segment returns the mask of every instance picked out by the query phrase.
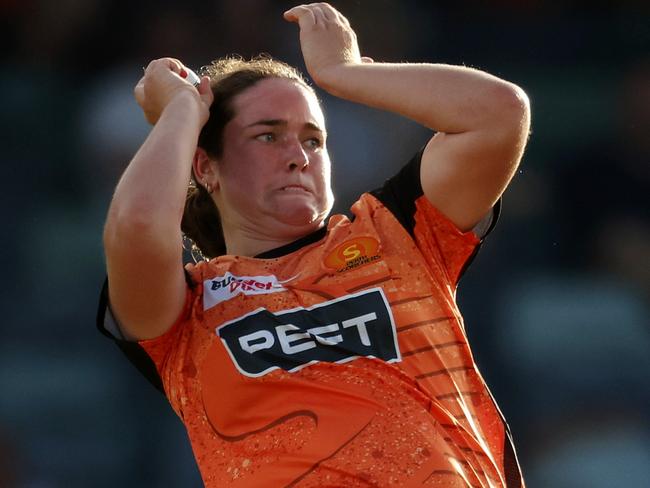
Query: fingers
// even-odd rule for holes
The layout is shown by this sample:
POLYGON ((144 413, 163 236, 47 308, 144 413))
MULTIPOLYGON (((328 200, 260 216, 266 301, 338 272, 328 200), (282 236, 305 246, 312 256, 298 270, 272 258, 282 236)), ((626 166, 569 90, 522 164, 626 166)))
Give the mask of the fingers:
POLYGON ((162 58, 151 61, 145 69, 145 73, 142 82, 151 76, 160 75, 165 76, 170 73, 172 73, 184 80, 193 85, 195 80, 199 77, 192 78, 190 74, 191 70, 185 67, 181 61, 175 58, 162 58))
POLYGON ((346 17, 328 3, 322 2, 296 6, 288 10, 284 14, 284 18, 289 21, 298 23, 301 29, 303 29, 315 26, 319 26, 327 28, 327 24, 337 23, 349 29, 351 24, 346 17))
POLYGON ((349 26, 348 20, 328 3, 315 3, 306 5, 300 5, 288 10, 284 14, 285 19, 289 21, 296 22, 303 28, 317 25, 326 27, 328 22, 340 22, 345 25, 349 26))
POLYGON ((144 78, 141 78, 134 88, 134 95, 139 104, 143 99, 144 101, 144 78))
POLYGON ((185 67, 180 60, 173 58, 160 58, 150 62, 146 69, 143 77, 139 80, 134 89, 135 99, 142 109, 148 122, 155 124, 165 108, 176 95, 185 90, 190 90, 199 97, 206 110, 202 110, 202 116, 207 120, 209 113, 209 108, 213 100, 213 96, 208 76, 201 79, 191 70, 185 67))
POLYGON ((369 59, 362 59, 359 50, 357 37, 347 18, 328 3, 322 2, 299 5, 288 10, 284 14, 285 19, 299 24, 301 49, 309 73, 313 77, 335 65, 351 63, 355 64, 373 62, 369 59))
POLYGON ((342 13, 335 9, 330 7, 333 11, 339 21, 340 22, 347 27, 351 27, 349 21, 342 13))
POLYGON ((190 85, 197 88, 201 82, 201 78, 192 70, 184 66, 180 60, 173 58, 160 58, 150 62, 145 70, 144 76, 140 79, 136 86, 145 86, 154 77, 160 80, 172 81, 169 77, 170 74, 176 75, 176 79, 180 78, 190 85))
POLYGON ((298 23, 301 29, 306 29, 315 25, 316 25, 316 19, 314 15, 313 10, 303 5, 301 6, 294 7, 284 13, 284 18, 289 21, 298 23))
POLYGON ((167 64, 172 71, 182 77, 182 73, 184 72, 184 66, 180 61, 180 60, 173 58, 163 58, 163 59, 167 64))
POLYGON ((150 73, 163 68, 166 68, 180 75, 180 73, 183 67, 182 63, 178 59, 172 58, 161 58, 150 61, 145 70, 145 74, 150 73))
POLYGON ((325 15, 323 11, 319 5, 314 5, 311 10, 315 19, 315 22, 316 26, 322 26, 326 28, 328 23, 328 20, 325 15))
POLYGON ((214 96, 210 84, 210 78, 207 76, 203 76, 200 81, 199 86, 198 84, 197 89, 201 97, 204 102, 208 107, 212 104, 214 96))
POLYGON ((322 13, 326 20, 333 22, 339 22, 349 27, 349 23, 345 17, 337 10, 328 3, 317 3, 316 6, 322 13))

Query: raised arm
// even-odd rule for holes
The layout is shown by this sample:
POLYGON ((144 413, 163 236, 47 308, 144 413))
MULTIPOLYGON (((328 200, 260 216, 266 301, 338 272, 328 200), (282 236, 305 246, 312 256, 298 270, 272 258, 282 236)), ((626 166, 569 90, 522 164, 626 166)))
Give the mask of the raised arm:
POLYGON ((196 149, 199 133, 208 116, 212 95, 207 77, 202 80, 198 90, 182 78, 184 67, 179 61, 169 58, 151 61, 135 90, 135 95, 153 129, 128 166, 117 185, 109 210, 104 231, 104 239, 111 308, 127 338, 136 340, 155 337, 165 332, 180 314, 184 305, 186 289, 182 264, 182 237, 180 226, 187 189, 191 174, 191 165, 196 149))
POLYGON ((437 64, 402 64, 374 63, 368 58, 361 58, 355 34, 346 18, 326 2, 294 7, 285 13, 285 19, 299 23, 301 46, 307 69, 314 80, 321 88, 338 97, 405 116, 437 132, 427 145, 422 158, 421 181, 425 196, 462 230, 469 230, 485 216, 504 191, 515 171, 523 153, 530 125, 530 111, 527 95, 517 86, 484 72, 466 67, 437 64))

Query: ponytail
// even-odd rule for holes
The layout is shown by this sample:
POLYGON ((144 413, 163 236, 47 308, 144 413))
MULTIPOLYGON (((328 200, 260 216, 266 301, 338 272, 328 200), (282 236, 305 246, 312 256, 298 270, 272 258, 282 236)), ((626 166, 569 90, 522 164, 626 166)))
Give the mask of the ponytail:
POLYGON ((181 229, 185 237, 191 241, 191 253, 194 258, 213 258, 227 253, 219 212, 210 195, 205 188, 192 182, 188 189, 181 225, 181 229))

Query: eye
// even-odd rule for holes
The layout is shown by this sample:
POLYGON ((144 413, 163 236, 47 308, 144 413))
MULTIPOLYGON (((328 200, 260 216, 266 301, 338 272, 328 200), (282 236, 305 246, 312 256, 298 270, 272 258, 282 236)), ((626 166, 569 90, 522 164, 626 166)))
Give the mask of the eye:
POLYGON ((305 144, 305 146, 311 149, 317 149, 323 146, 323 143, 321 139, 316 137, 314 137, 306 140, 304 144, 305 144))
POLYGON ((276 138, 275 134, 271 133, 264 133, 259 135, 258 135, 254 138, 262 142, 275 142, 276 138))

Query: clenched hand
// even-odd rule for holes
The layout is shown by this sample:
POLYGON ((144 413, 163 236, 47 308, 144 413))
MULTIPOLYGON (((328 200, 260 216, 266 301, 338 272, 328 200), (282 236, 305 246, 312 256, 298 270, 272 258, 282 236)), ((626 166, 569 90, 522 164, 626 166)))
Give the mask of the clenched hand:
POLYGON ((306 67, 313 80, 320 86, 326 89, 328 84, 335 81, 338 69, 347 65, 373 61, 371 58, 361 57, 356 35, 349 22, 343 15, 327 3, 314 3, 294 7, 284 13, 284 18, 289 21, 298 23, 300 30, 300 38, 301 48, 306 67))
POLYGON ((148 122, 152 125, 156 123, 164 109, 175 96, 184 90, 198 97, 205 108, 202 112, 203 123, 207 120, 213 97, 208 77, 204 77, 196 88, 187 80, 187 69, 179 60, 172 58, 162 58, 151 61, 147 67, 143 76, 134 88, 134 94, 137 102, 141 107, 148 122))

